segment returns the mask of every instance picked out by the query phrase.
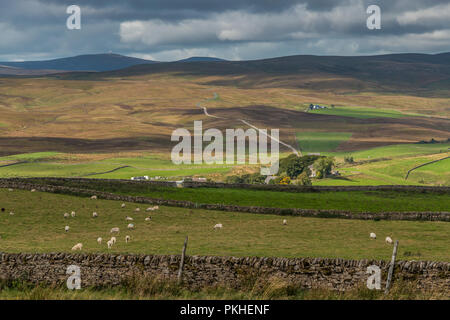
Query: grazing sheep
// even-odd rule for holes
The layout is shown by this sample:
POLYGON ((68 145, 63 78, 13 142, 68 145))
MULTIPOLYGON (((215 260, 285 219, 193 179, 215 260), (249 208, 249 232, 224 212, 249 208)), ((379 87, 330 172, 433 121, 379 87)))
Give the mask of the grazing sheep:
POLYGON ((93 197, 92 195, 90 199, 93 200, 97 200, 98 199, 97 196, 94 195, 93 197))
POLYGON ((65 232, 68 232, 70 228, 68 227, 70 226, 65 226, 65 232))
POLYGON ((93 215, 93 218, 99 217, 98 216, 97 212, 93 212, 92 217, 93 215))
POLYGON ((283 221, 283 225, 287 225, 287 220, 285 218, 283 221))
POLYGON ((134 229, 135 225, 134 227, 134 224, 130 223, 131 224, 128 224, 127 228, 130 229, 134 229))
POLYGON ((140 211, 140 208, 136 208, 135 211, 138 212, 140 211))
POLYGON ((13 212, 8 213, 12 216, 13 215, 15 215, 15 213, 13 212))
POLYGON ((102 238, 100 237, 97 238, 97 243, 101 245, 102 242, 102 238))
POLYGON ((128 243, 131 239, 131 238, 128 234, 125 238, 125 242, 128 243))
POLYGON ((224 226, 221 224, 216 224, 213 229, 216 230, 216 229, 220 229, 224 226))
POLYGON ((388 244, 392 244, 393 242, 392 238, 388 236, 388 237, 385 238, 386 243, 388 244))
POLYGON ((127 221, 133 221, 133 218, 128 216, 126 218, 127 221))
POLYGON ((64 213, 64 218, 68 218, 69 217, 69 213, 64 213))
POLYGON ((145 221, 151 221, 151 217, 147 217, 146 219, 145 217, 145 221))
POLYGON ((116 237, 111 237, 110 241, 114 244, 115 244, 117 240, 116 237))
POLYGON ((147 212, 155 210, 152 208, 154 207, 148 207, 146 210, 147 212))
POLYGON ((112 240, 109 240, 107 243, 108 250, 109 249, 111 249, 113 245, 114 244, 112 240))
POLYGON ((8 189, 10 193, 11 192, 14 190, 10 188, 8 189))
POLYGON ((376 234, 372 232, 371 234, 370 232, 370 238, 372 239, 376 239, 376 234))
POLYGON ((115 233, 113 232, 119 233, 120 231, 121 230, 117 227, 115 227, 111 229, 110 232, 111 233, 115 233))
POLYGON ((76 214, 73 210, 71 213, 72 218, 73 217, 77 216, 76 215, 76 214))
POLYGON ((37 190, 35 189, 31 189, 31 192, 35 192, 37 190))
POLYGON ((81 251, 82 249, 82 245, 83 247, 82 243, 80 243, 76 244, 76 245, 72 247, 72 251, 79 250, 81 251))
POLYGON ((121 208, 125 208, 126 204, 125 206, 125 203, 122 203, 121 208))

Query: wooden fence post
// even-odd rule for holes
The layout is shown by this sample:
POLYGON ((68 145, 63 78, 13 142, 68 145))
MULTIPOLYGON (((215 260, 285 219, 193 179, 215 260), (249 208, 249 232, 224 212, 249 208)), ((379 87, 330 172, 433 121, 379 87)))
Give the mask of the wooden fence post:
POLYGON ((186 237, 182 251, 181 259, 178 274, 178 282, 181 282, 182 278, 182 274, 184 266, 185 253, 186 251, 188 240, 188 236, 186 236, 186 237))
POLYGON ((386 288, 384 293, 387 294, 389 290, 391 285, 392 277, 395 265, 396 258, 398 247, 399 242, 400 241, 396 240, 394 246, 393 252, 389 269, 388 274, 388 276, 386 284, 386 288))

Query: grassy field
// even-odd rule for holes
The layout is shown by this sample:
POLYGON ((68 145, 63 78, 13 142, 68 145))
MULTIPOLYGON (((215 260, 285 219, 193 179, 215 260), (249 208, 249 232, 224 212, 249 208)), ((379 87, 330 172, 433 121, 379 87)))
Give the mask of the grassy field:
POLYGON ((447 211, 450 207, 450 197, 446 194, 411 192, 365 191, 337 192, 303 192, 299 193, 255 190, 234 188, 185 188, 163 187, 146 184, 125 185, 119 182, 105 181, 98 179, 84 182, 75 181, 59 182, 43 180, 38 183, 50 184, 110 192, 118 194, 177 200, 183 200, 200 203, 221 204, 228 204, 244 206, 257 206, 268 207, 337 210, 348 210, 354 212, 411 211, 447 211))
POLYGON ((315 180, 314 185, 352 185, 356 184, 363 185, 401 185, 405 184, 414 185, 435 185, 450 186, 450 160, 445 160, 429 165, 412 172, 406 181, 405 179, 406 175, 409 170, 419 165, 427 163, 431 161, 445 158, 449 153, 435 154, 426 156, 422 156, 388 159, 384 160, 352 165, 348 165, 342 164, 338 169, 342 176, 340 179, 331 179, 315 180))
MULTIPOLYGON (((450 143, 420 144, 404 144, 388 146, 353 152, 322 151, 335 149, 349 138, 349 133, 307 132, 297 133, 297 138, 304 153, 311 152, 319 152, 323 155, 334 156, 337 161, 338 169, 342 176, 340 179, 332 179, 314 180, 313 185, 450 185, 450 161, 445 161, 424 167, 412 173, 408 180, 404 179, 408 170, 418 165, 434 160, 443 158, 449 155, 450 143), (344 163, 344 157, 352 156, 356 163, 350 164, 344 163)), ((4 167, 0 167, 0 177, 83 177, 113 179, 129 179, 134 176, 166 177, 173 180, 188 176, 196 176, 207 177, 217 181, 223 181, 227 175, 243 173, 258 170, 250 166, 216 165, 174 165, 166 154, 154 154, 147 152, 108 154, 93 153, 89 154, 75 154, 52 152, 39 152, 0 157, 0 166, 17 162, 27 162, 16 165, 4 167), (125 167, 118 170, 111 171, 120 167, 125 167)), ((281 157, 289 155, 283 153, 281 157)))
POLYGON ((400 240, 399 259, 414 259, 450 261, 449 242, 450 223, 440 222, 374 221, 287 217, 288 225, 282 226, 282 218, 278 216, 223 212, 165 207, 151 214, 152 222, 143 221, 148 215, 142 205, 127 203, 125 208, 121 208, 121 202, 102 200, 91 200, 87 198, 17 190, 11 191, 0 189, 1 206, 7 210, 0 214, 0 243, 3 252, 69 252, 72 246, 79 242, 83 242, 83 252, 143 253, 150 254, 179 254, 186 235, 190 236, 188 255, 249 256, 307 257, 336 257, 350 259, 389 259, 393 248, 383 242, 385 235, 400 240), (107 240, 111 236, 109 230, 113 227, 121 228, 117 243, 111 250, 107 250, 106 241, 101 245, 96 243, 97 236, 107 240), (134 218, 135 230, 127 230, 126 215, 134 218), (75 211, 77 217, 64 219, 63 213, 75 211), (369 232, 375 232, 378 236, 377 240, 369 240, 369 232), (214 231, 213 226, 217 223, 223 223, 223 229, 214 231), (125 235, 130 235, 133 240, 127 245, 124 240, 125 235), (98 212, 98 218, 92 218, 92 211, 98 212), (64 231, 65 224, 70 226, 69 233, 64 231), (141 207, 141 212, 135 212, 135 207, 141 207), (11 217, 10 210, 15 213, 11 217))
POLYGON ((296 134, 297 142, 300 150, 305 153, 312 152, 312 153, 332 151, 338 147, 341 143, 347 141, 352 135, 352 133, 340 132, 300 132, 296 134))
POLYGON ((239 290, 229 288, 225 286, 215 287, 208 287, 193 291, 182 285, 171 282, 148 278, 137 278, 121 285, 110 288, 83 288, 79 290, 69 290, 63 287, 37 286, 33 284, 21 283, 0 283, 0 299, 9 300, 118 300, 175 300, 179 299, 188 300, 273 300, 281 299, 286 300, 416 300, 433 300, 440 299, 449 300, 445 293, 439 292, 421 292, 409 284, 400 281, 394 283, 389 293, 385 295, 382 291, 370 290, 363 286, 343 292, 338 292, 327 289, 304 289, 287 283, 281 279, 257 281, 249 284, 239 290))

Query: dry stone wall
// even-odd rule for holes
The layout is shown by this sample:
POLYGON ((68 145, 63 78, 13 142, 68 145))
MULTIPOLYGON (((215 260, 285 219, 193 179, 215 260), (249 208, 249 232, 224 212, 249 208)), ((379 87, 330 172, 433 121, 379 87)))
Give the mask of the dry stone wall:
MULTIPOLYGON (((191 288, 220 285, 238 288, 256 279, 274 279, 308 288, 326 288, 342 291, 365 285, 369 275, 365 273, 369 265, 376 265, 382 269, 382 287, 384 287, 389 263, 385 261, 355 260, 310 258, 223 257, 210 256, 186 256, 185 261, 183 280, 191 288)), ((180 261, 180 255, 127 255, 52 253, 46 254, 32 254, 22 253, 16 254, 0 253, 0 279, 11 280, 22 280, 34 283, 63 285, 68 277, 66 270, 69 265, 80 266, 82 287, 99 286, 97 287, 119 285, 130 278, 143 275, 163 279, 176 279, 180 261)), ((401 280, 412 283, 421 291, 435 290, 450 295, 450 262, 417 261, 400 261, 395 264, 394 281, 401 280)))

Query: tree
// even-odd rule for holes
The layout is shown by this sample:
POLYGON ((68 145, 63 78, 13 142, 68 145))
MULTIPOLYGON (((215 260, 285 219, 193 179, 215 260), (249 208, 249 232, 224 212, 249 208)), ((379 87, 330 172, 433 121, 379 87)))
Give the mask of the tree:
POLYGON ((280 165, 279 172, 284 173, 292 179, 294 179, 318 159, 320 158, 320 156, 312 155, 305 156, 301 157, 297 157, 294 153, 288 157, 281 160, 280 165))
POLYGON ((347 156, 349 157, 344 157, 344 162, 347 163, 352 163, 350 164, 354 163, 354 158, 351 156, 347 156))
POLYGON ((311 179, 309 177, 309 173, 310 175, 309 169, 307 169, 298 176, 296 182, 297 185, 310 186, 312 185, 311 179))
POLYGON ((324 157, 319 159, 314 162, 313 167, 316 170, 317 174, 317 178, 321 179, 325 177, 330 174, 332 169, 334 165, 334 158, 332 157, 324 157))

